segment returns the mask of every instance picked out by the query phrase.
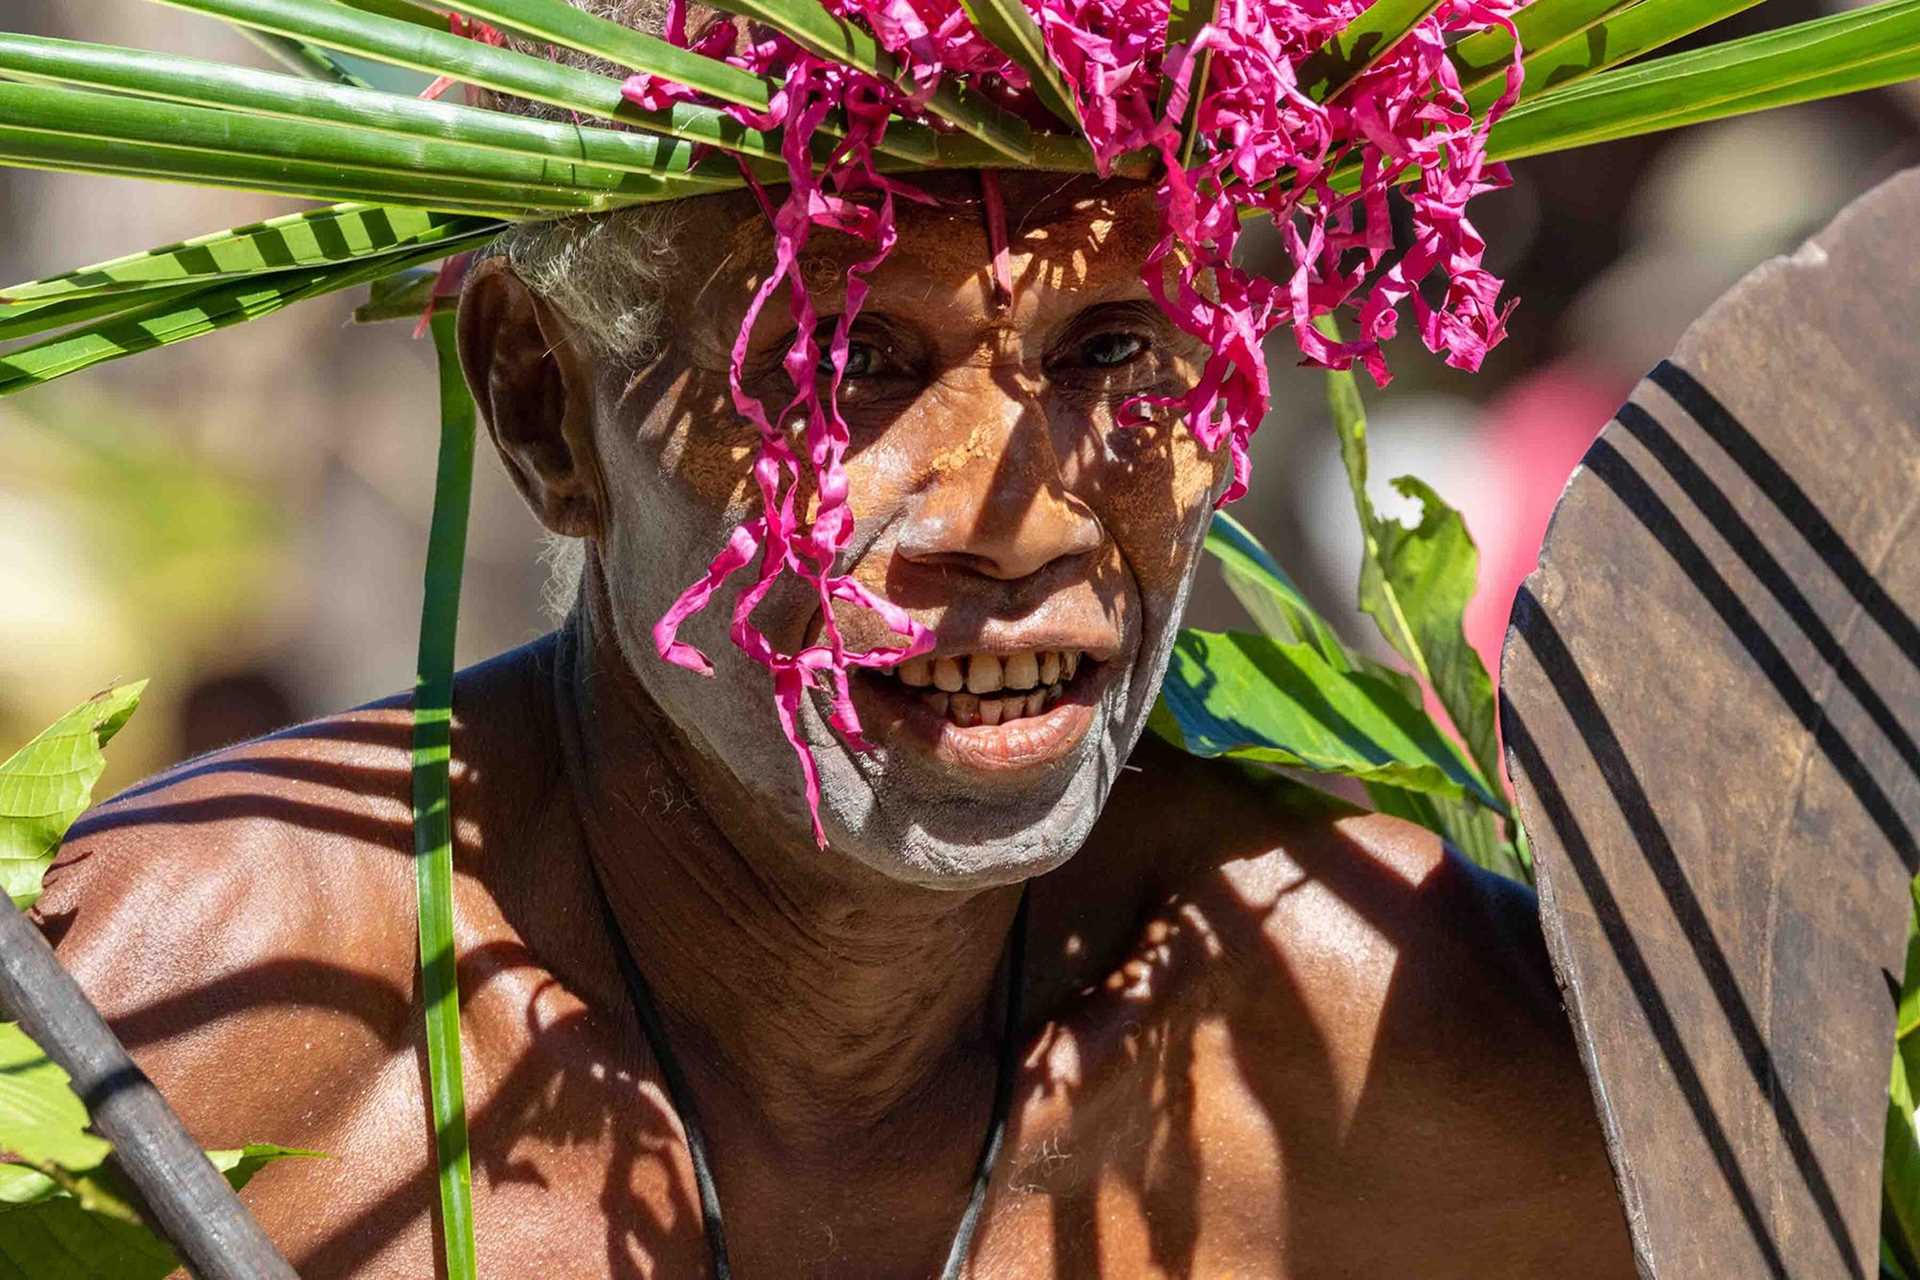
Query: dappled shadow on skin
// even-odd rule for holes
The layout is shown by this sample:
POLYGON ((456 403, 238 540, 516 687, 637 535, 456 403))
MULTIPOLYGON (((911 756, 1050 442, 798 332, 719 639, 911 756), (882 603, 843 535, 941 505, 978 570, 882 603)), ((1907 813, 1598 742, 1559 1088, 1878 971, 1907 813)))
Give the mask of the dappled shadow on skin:
MULTIPOLYGON (((1053 1274, 1063 1279, 1100 1276, 1116 1257, 1150 1256, 1158 1274, 1196 1280, 1222 1261, 1198 1256, 1204 1214, 1222 1207, 1205 1188, 1261 1145, 1258 1130, 1270 1130, 1278 1152, 1269 1203, 1245 1206, 1252 1240, 1271 1239, 1266 1258, 1306 1274, 1341 1274, 1342 1258, 1399 1268, 1376 1273, 1418 1275, 1448 1243, 1396 1234, 1379 1214, 1439 1188, 1489 1185, 1472 1152, 1451 1149, 1442 1132, 1410 1153, 1408 1120, 1425 1123, 1408 1099, 1444 1070, 1467 1111, 1486 1095, 1487 1081, 1467 1078, 1471 1062, 1501 1062, 1503 1045, 1476 1043, 1470 1052, 1435 1033, 1457 1025, 1477 1041, 1476 1019, 1497 1004, 1509 1029, 1516 1000, 1539 1022, 1542 1042, 1564 1046, 1565 1068, 1574 1066, 1571 1040, 1537 933, 1504 942, 1490 923, 1483 875, 1452 859, 1416 883, 1340 837, 1287 846, 1291 873, 1271 878, 1216 871, 1110 935, 1142 940, 1114 960, 1112 978, 1080 995, 1065 1027, 1049 1027, 1029 1058, 1029 1088, 1065 1106, 1066 1127, 1011 1177, 1011 1190, 1049 1198, 1053 1274), (1397 954, 1372 996, 1338 1015, 1328 1014, 1326 968, 1369 965, 1327 942, 1279 945, 1280 931, 1337 919, 1341 938, 1361 931, 1397 954), (1493 947, 1500 953, 1464 970, 1488 975, 1489 992, 1441 987, 1426 972, 1463 973, 1459 954, 1493 947), (1353 1061, 1355 1037, 1372 1039, 1367 1078, 1342 1082, 1339 1060, 1353 1061), (1238 1154, 1222 1142, 1243 1133, 1248 1146, 1238 1154), (1229 1122, 1222 1105, 1251 1108, 1229 1122), (1098 1080, 1084 1074, 1089 1062, 1102 1064, 1098 1080)), ((1085 929, 1053 926, 1062 965, 1086 945, 1085 929)), ((1571 1126, 1590 1104, 1577 1069, 1569 1089, 1571 1126)), ((1530 894, 1516 887, 1505 890, 1520 913, 1532 909, 1530 894)), ((1047 904, 1069 921, 1086 921, 1057 897, 1047 904)))
MULTIPOLYGON (((619 1280, 653 1276, 661 1258, 698 1256, 699 1214, 691 1187, 680 1182, 677 1124, 661 1097, 626 1065, 639 1055, 622 1052, 614 1061, 587 1061, 574 1048, 580 1040, 596 1036, 587 1014, 575 1014, 541 1026, 533 1045, 491 1089, 485 1103, 469 1106, 469 1136, 476 1182, 497 1193, 515 1183, 547 1191, 550 1182, 532 1158, 531 1143, 545 1149, 610 1144, 611 1154, 602 1171, 598 1206, 605 1216, 607 1275, 619 1280), (635 1190, 642 1181, 673 1186, 671 1211, 661 1213, 635 1190)), ((422 1125, 420 1159, 410 1175, 293 1260, 303 1276, 314 1277, 352 1276, 395 1240, 417 1230, 430 1215, 439 1226, 436 1168, 427 1131, 422 1125)), ((478 1205, 482 1252, 531 1260, 541 1257, 542 1231, 539 1223, 507 1219, 482 1196, 478 1205)), ((424 1046, 416 1046, 421 1091, 427 1088, 424 1046)))
POLYGON ((129 1050, 195 1031, 223 1019, 265 1006, 299 1006, 347 1015, 364 1024, 391 1048, 399 1048, 408 1041, 408 1021, 413 1007, 408 992, 397 984, 365 972, 322 961, 286 959, 261 963, 185 992, 147 1004, 111 1019, 112 1029, 129 1050))
MULTIPOLYGON (((550 1256, 556 1228, 526 1197, 577 1188, 569 1204, 597 1205, 604 1218, 585 1238, 562 1238, 578 1268, 598 1274, 602 1247, 607 1275, 638 1280, 677 1259, 700 1259, 699 1213, 681 1164, 677 1123, 650 1075, 650 1058, 625 1008, 540 1015, 560 983, 518 937, 465 945, 458 958, 458 984, 470 1036, 482 1041, 524 1002, 526 1049, 510 1061, 469 1059, 469 1127, 483 1255, 533 1260, 550 1256)), ((334 1211, 316 1222, 314 1203, 262 1202, 269 1226, 279 1223, 301 1275, 338 1278, 393 1264, 387 1252, 403 1242, 425 1260, 424 1232, 439 1213, 417 970, 276 954, 269 938, 266 959, 132 1008, 111 1020, 122 1040, 146 1059, 164 1042, 190 1043, 211 1029, 270 1011, 343 1019, 366 1028, 383 1051, 325 1095, 352 1109, 371 1097, 398 1101, 388 1067, 410 1063, 419 1094, 414 1104, 327 1113, 321 1130, 338 1123, 334 1160, 303 1174, 334 1211)), ((205 862, 206 878, 251 874, 283 844, 301 850, 285 886, 297 894, 302 875, 363 874, 391 855, 397 876, 362 905, 394 916, 393 930, 411 932, 408 723, 401 717, 322 722, 190 763, 134 789, 79 827, 66 870, 90 861, 89 876, 113 875, 93 840, 117 833, 110 858, 160 859, 171 842, 215 840, 235 850, 236 863, 205 862)), ((485 769, 467 762, 455 770, 455 805, 465 809, 455 867, 486 879, 494 902, 520 932, 554 889, 556 866, 533 889, 497 884, 492 874, 523 832, 499 821, 498 800, 479 801, 485 769)), ((460 723, 455 732, 456 761, 498 759, 475 741, 493 730, 460 723)), ((85 900, 55 920, 63 929, 85 923, 85 900)), ((202 1126, 222 1123, 203 1094, 194 1107, 202 1126)), ((575 876, 558 876, 565 894, 575 876)))

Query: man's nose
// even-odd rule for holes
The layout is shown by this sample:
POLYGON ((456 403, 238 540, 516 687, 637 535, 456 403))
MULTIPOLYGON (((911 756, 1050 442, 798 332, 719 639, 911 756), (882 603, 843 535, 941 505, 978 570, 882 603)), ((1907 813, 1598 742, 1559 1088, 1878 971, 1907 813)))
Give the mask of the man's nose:
POLYGON ((1060 559, 1095 551, 1103 542, 1101 527, 1087 504, 1067 489, 1045 414, 1038 404, 1000 389, 995 397, 974 396, 946 407, 969 420, 962 446, 942 450, 931 462, 933 470, 897 546, 900 553, 911 562, 961 568, 993 578, 1014 581, 1035 574, 1060 559))

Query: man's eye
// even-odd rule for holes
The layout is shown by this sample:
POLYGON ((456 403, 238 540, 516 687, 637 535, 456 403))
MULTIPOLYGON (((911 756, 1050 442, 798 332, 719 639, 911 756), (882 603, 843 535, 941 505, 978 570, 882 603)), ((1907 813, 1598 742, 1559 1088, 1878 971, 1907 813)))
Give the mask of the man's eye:
MULTIPOLYGON (((883 366, 884 356, 879 348, 869 343, 853 340, 849 345, 843 377, 849 379, 868 377, 880 371, 883 366)), ((825 378, 831 378, 833 371, 830 353, 823 351, 817 366, 818 375, 825 378)))
POLYGON ((1148 343, 1144 338, 1134 333, 1117 331, 1097 334, 1083 342, 1080 349, 1081 360, 1084 365, 1095 368, 1115 368, 1131 362, 1147 349, 1148 343))

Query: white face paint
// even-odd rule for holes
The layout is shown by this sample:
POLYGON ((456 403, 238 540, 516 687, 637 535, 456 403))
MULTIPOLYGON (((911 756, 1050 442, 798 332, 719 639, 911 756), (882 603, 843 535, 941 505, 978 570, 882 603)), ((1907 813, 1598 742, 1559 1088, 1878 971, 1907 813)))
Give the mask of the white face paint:
MULTIPOLYGON (((899 244, 872 279, 841 404, 855 438, 847 463, 857 529, 841 567, 935 631, 934 660, 897 671, 856 675, 856 705, 875 751, 853 753, 826 724, 824 695, 803 703, 800 728, 816 759, 829 851, 893 878, 932 887, 969 888, 1018 880, 1055 867, 1081 846, 1142 729, 1167 664, 1213 499, 1224 482, 1222 460, 1202 453, 1181 424, 1116 427, 1115 412, 1133 395, 1184 390, 1202 354, 1157 311, 1138 278, 1154 222, 1140 193, 1091 197, 1045 210, 1022 205, 1010 183, 1015 304, 995 310, 978 207, 901 208, 899 244)), ((732 589, 680 631, 714 662, 713 680, 665 664, 655 654, 650 628, 757 504, 748 475, 755 434, 730 408, 726 354, 770 248, 764 229, 737 219, 726 234, 686 248, 662 357, 630 379, 607 376, 594 429, 610 508, 598 547, 621 649, 645 687, 732 793, 702 797, 728 827, 748 823, 790 844, 811 844, 801 770, 774 719, 770 678, 728 640, 732 589)), ((788 580, 755 609, 754 623, 790 652, 819 632, 817 600, 788 580)), ((778 298, 753 335, 748 388, 776 405, 791 391, 777 365, 791 336, 778 298)), ((841 271, 863 247, 817 232, 814 301, 823 318, 836 314, 841 271)), ((838 605, 835 614, 853 650, 898 642, 871 613, 838 605)))

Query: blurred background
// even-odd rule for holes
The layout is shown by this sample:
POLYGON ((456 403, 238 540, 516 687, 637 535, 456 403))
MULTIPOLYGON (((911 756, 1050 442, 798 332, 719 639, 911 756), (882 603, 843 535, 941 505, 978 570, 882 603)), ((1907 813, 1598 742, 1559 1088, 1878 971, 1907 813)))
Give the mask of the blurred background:
MULTIPOLYGON (((411 685, 437 425, 432 346, 401 325, 354 327, 346 294, 175 347, 100 367, 0 403, 0 758, 89 693, 123 679, 152 677, 143 709, 115 743, 101 795, 187 756, 411 685)), ((1389 352, 1395 383, 1369 396, 1374 501, 1388 514, 1415 516, 1387 485, 1393 476, 1418 473, 1463 512, 1483 558, 1468 632, 1492 669, 1513 593, 1531 567, 1554 502, 1589 441, 1695 316, 1752 266, 1795 245, 1854 197, 1920 159, 1920 91, 1911 86, 1517 164, 1512 188, 1475 203, 1491 266, 1521 301, 1508 338, 1477 377, 1454 372, 1404 338, 1389 352)), ((1316 373, 1302 370, 1285 331, 1272 342, 1276 408, 1256 440, 1253 492, 1235 509, 1352 642, 1374 637, 1352 604, 1360 541, 1316 373)), ((0 279, 25 280, 288 210, 286 201, 139 182, 0 170, 0 279)), ((537 529, 486 448, 478 467, 459 643, 462 663, 517 645, 546 631, 537 529)), ((132 0, 6 0, 3 27, 271 66, 246 40, 220 24, 132 0)), ((1831 7, 1812 0, 1771 0, 1705 34, 1717 39, 1817 16, 1831 7)), ((1189 623, 1220 629, 1246 623, 1210 568, 1196 591, 1189 623)), ((1279 254, 1272 238, 1250 244, 1251 258, 1279 254)))

